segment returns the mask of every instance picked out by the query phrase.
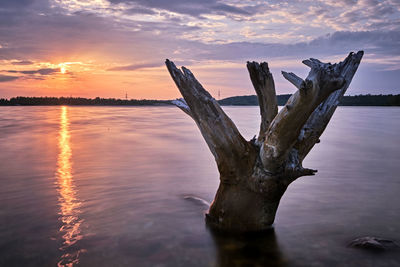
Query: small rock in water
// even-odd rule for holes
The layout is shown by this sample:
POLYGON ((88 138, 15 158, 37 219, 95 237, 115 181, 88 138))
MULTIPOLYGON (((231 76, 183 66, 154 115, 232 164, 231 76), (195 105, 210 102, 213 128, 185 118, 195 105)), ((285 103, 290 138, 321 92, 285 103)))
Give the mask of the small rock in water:
POLYGON ((350 247, 366 249, 380 251, 397 248, 399 247, 394 241, 386 239, 374 237, 362 237, 354 240, 350 242, 348 246, 350 247))

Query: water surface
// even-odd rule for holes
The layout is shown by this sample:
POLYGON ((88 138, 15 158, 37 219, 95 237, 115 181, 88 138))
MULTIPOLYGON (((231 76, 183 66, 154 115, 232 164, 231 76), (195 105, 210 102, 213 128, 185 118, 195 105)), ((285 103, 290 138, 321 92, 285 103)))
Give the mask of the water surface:
MULTIPOLYGON (((400 266, 399 252, 372 253, 345 247, 348 242, 357 237, 369 235, 400 240, 400 108, 378 107, 339 107, 325 133, 304 162, 304 166, 320 170, 316 176, 301 178, 290 186, 282 200, 273 230, 261 234, 242 236, 231 236, 212 232, 206 228, 203 216, 206 207, 197 201, 188 201, 185 196, 195 196, 211 202, 218 186, 218 173, 214 160, 193 121, 176 107, 0 107, 0 266, 252 266, 336 266, 400 266)), ((257 107, 224 107, 248 140, 258 132, 259 118, 257 107)))

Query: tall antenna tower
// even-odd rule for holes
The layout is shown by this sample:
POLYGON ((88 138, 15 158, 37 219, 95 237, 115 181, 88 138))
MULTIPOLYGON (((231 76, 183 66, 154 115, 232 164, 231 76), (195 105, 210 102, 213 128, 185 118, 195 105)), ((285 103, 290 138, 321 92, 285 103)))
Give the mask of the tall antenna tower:
POLYGON ((220 90, 218 90, 218 100, 220 100, 220 90))
POLYGON ((125 99, 128 100, 128 95, 126 91, 125 99))

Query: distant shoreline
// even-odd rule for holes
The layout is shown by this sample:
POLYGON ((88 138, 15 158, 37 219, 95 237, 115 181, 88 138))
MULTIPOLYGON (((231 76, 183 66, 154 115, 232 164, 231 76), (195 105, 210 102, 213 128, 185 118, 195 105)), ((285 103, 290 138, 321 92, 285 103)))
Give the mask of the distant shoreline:
MULTIPOLYGON (((0 106, 56 106, 60 105, 77 106, 159 106, 172 105, 171 100, 144 100, 129 99, 100 98, 60 97, 15 97, 8 99, 0 99, 0 106)), ((394 95, 367 95, 344 96, 341 100, 339 106, 400 106, 400 94, 394 95)), ((217 102, 224 106, 258 106, 258 100, 256 95, 249 95, 245 96, 237 96, 225 98, 217 102)), ((277 101, 279 106, 284 106, 291 95, 289 93, 284 95, 277 95, 277 101)))
MULTIPOLYGON (((387 95, 372 95, 369 94, 365 95, 343 96, 340 101, 339 106, 400 106, 400 94, 394 95, 391 94, 387 95)), ((246 96, 239 96, 229 97, 218 101, 222 105, 229 105, 236 106, 234 105, 243 106, 258 106, 258 100, 256 95, 250 95, 246 96)), ((278 106, 284 106, 287 102, 291 95, 289 93, 284 95, 278 95, 277 98, 278 106)))

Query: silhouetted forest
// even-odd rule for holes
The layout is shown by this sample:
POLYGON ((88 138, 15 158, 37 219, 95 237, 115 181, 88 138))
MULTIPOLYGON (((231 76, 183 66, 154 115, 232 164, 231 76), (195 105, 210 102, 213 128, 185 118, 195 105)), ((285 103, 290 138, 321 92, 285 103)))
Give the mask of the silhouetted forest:
MULTIPOLYGON (((113 105, 124 106, 142 106, 165 105, 171 105, 171 100, 138 100, 134 99, 128 100, 109 98, 101 98, 97 97, 92 99, 88 98, 70 97, 15 97, 10 99, 0 99, 0 106, 14 106, 19 105, 23 106, 40 105, 78 105, 109 106, 113 105)), ((344 96, 341 100, 339 106, 400 106, 400 94, 396 95, 371 95, 344 96)), ((234 105, 247 106, 258 105, 258 101, 256 95, 250 95, 246 96, 238 96, 230 97, 217 101, 222 105, 234 105)), ((283 95, 278 95, 277 98, 279 106, 285 105, 291 94, 285 94, 283 95)))
MULTIPOLYGON (((250 95, 246 96, 239 96, 229 97, 218 101, 222 105, 242 105, 247 106, 258 105, 258 100, 256 95, 250 95)), ((283 94, 285 95, 278 95, 277 98, 278 105, 281 106, 285 105, 287 101, 290 97, 292 95, 288 94, 283 94)))
MULTIPOLYGON (((345 96, 340 100, 339 106, 400 106, 400 94, 396 95, 371 95, 367 95, 345 96)), ((258 100, 256 95, 251 95, 247 96, 238 96, 226 98, 219 101, 220 105, 258 105, 258 100)), ((277 97, 278 105, 281 106, 285 105, 285 104, 291 95, 289 93, 284 95, 278 95, 277 97)))
POLYGON ((99 97, 91 99, 90 98, 68 97, 59 97, 61 98, 53 97, 16 97, 8 100, 6 99, 0 99, 0 105, 21 105, 25 106, 32 105, 92 105, 96 106, 109 105, 122 105, 131 106, 154 105, 161 105, 172 104, 167 100, 138 100, 134 99, 128 100, 109 98, 99 98, 99 97))

